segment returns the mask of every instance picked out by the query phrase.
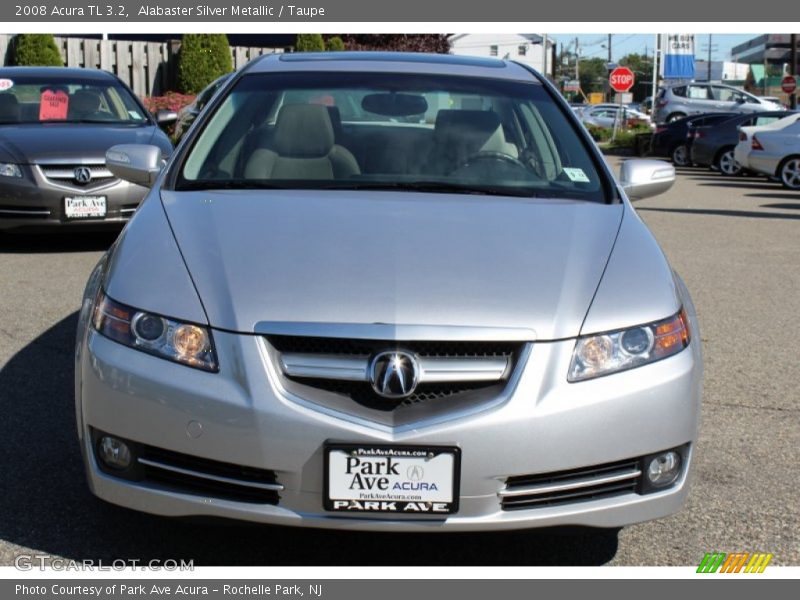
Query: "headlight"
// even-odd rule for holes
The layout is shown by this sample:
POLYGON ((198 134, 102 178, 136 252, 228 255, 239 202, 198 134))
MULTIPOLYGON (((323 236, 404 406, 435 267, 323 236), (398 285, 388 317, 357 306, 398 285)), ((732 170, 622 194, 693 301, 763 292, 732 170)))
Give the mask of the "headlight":
POLYGON ((207 371, 216 372, 218 368, 210 332, 206 327, 177 321, 120 304, 110 299, 101 291, 96 302, 92 320, 94 329, 106 337, 120 343, 153 355, 207 371))
POLYGON ((575 382, 609 374, 641 366, 676 354, 688 346, 691 339, 685 310, 681 310, 677 315, 657 322, 613 332, 583 337, 577 340, 568 374, 568 381, 575 382))
POLYGON ((20 168, 17 164, 9 163, 0 163, 0 176, 9 177, 22 178, 22 173, 20 168))

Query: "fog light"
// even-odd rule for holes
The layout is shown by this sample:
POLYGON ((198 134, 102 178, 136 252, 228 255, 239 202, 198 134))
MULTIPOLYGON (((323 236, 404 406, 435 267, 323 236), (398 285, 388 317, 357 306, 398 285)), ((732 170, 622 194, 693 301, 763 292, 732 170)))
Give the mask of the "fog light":
POLYGON ((674 451, 668 451, 653 458, 650 463, 647 470, 647 476, 651 485, 657 487, 664 487, 674 482, 680 473, 681 463, 680 455, 674 451))
POLYGON ((117 469, 125 469, 129 467, 131 463, 131 452, 128 446, 122 441, 116 438, 108 436, 103 436, 100 440, 98 445, 100 458, 107 466, 117 469))

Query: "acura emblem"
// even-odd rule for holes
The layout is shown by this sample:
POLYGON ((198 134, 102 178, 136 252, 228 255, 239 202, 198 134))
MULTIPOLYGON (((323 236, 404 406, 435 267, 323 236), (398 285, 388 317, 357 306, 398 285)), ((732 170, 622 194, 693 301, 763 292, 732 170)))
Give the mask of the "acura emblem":
POLYGON ((369 371, 370 382, 374 391, 382 397, 394 399, 405 398, 413 393, 417 386, 419 378, 419 365, 413 354, 403 351, 383 351, 374 356, 370 364, 369 371))
POLYGON ((74 168, 74 178, 76 182, 83 184, 89 183, 92 179, 92 175, 91 170, 87 167, 82 167, 74 168))

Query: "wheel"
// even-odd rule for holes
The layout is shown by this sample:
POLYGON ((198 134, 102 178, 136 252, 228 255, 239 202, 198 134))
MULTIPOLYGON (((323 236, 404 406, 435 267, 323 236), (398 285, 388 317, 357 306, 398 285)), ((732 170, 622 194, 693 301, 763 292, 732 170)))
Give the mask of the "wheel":
POLYGON ((686 115, 682 113, 673 113, 668 116, 666 121, 667 123, 671 123, 680 119, 684 118, 686 115))
POLYGON ((716 159, 716 165, 720 173, 727 176, 734 176, 739 174, 742 172, 742 168, 740 164, 736 162, 734 155, 734 147, 728 147, 719 152, 716 159))
POLYGON ((690 165, 690 161, 689 150, 686 144, 678 144, 672 151, 671 157, 674 164, 682 167, 690 165))
POLYGON ((778 175, 784 187, 794 190, 800 190, 800 156, 790 156, 782 162, 778 169, 778 175))

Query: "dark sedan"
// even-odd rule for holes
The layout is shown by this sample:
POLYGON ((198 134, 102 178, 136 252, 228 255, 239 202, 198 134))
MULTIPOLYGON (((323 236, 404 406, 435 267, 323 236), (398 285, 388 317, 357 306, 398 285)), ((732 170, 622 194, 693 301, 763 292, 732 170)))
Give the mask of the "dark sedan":
POLYGON ((666 157, 671 159, 676 166, 687 166, 691 164, 690 157, 690 148, 691 140, 689 136, 690 130, 695 127, 709 125, 720 122, 735 115, 735 113, 717 113, 713 114, 703 114, 686 117, 658 126, 653 135, 651 150, 652 156, 666 157))
POLYGON ((742 168, 734 157, 734 150, 739 140, 739 128, 749 126, 763 126, 790 115, 788 111, 772 111, 753 114, 743 114, 727 119, 720 123, 695 128, 693 142, 691 146, 691 159, 694 164, 711 167, 724 175, 732 176, 741 173, 742 168))
POLYGON ((26 227, 91 225, 120 225, 132 215, 146 192, 145 188, 117 178, 105 166, 105 153, 113 145, 127 143, 143 143, 157 146, 165 159, 173 151, 170 141, 136 96, 114 75, 101 70, 45 67, 0 67, 0 230, 26 227))

